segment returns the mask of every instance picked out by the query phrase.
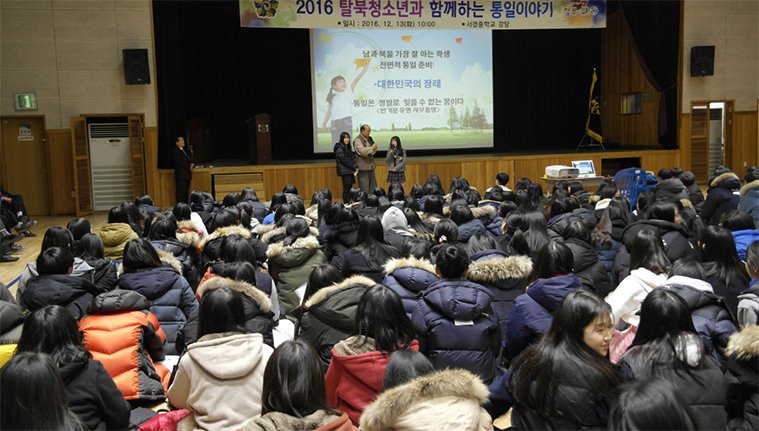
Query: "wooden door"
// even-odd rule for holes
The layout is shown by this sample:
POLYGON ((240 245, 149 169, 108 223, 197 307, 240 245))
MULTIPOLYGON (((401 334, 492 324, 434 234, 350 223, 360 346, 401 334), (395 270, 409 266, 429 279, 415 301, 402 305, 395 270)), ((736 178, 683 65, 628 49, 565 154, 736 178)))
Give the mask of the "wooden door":
POLYGON ((707 183, 709 178, 709 121, 710 115, 708 102, 693 102, 691 109, 691 170, 694 174, 698 183, 703 184, 707 183))
POLYGON ((93 213, 93 205, 90 164, 88 135, 87 134, 86 117, 71 117, 71 125, 73 165, 76 207, 76 212, 77 216, 89 215, 93 213))
POLYGON ((45 135, 45 125, 44 116, 34 116, 32 117, 2 117, 0 121, 2 128, 2 186, 9 192, 23 196, 27 211, 31 216, 50 215, 50 184, 48 176, 48 160, 45 135))
POLYGON ((142 117, 138 115, 130 115, 128 117, 131 160, 132 181, 133 195, 135 197, 141 195, 147 194, 146 183, 144 157, 144 127, 142 117))

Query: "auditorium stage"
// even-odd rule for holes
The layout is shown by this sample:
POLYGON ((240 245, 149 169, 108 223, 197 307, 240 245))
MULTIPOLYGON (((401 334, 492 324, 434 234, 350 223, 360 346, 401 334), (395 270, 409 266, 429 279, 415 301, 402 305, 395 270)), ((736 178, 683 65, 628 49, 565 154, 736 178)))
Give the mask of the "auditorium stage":
MULTIPOLYGON (((464 176, 474 188, 482 190, 494 185, 496 173, 505 172, 510 175, 512 185, 518 178, 526 177, 536 182, 543 176, 545 165, 571 165, 572 160, 592 160, 599 175, 612 175, 620 169, 635 166, 656 172, 660 169, 678 167, 688 170, 690 166, 681 166, 681 150, 663 150, 643 147, 627 148, 600 152, 595 149, 560 152, 450 154, 435 156, 409 154, 406 173, 406 189, 417 182, 423 184, 428 176, 434 174, 440 177, 445 188, 455 176, 464 176)), ((262 201, 269 200, 272 194, 281 190, 286 184, 293 184, 298 188, 299 194, 307 199, 317 190, 328 188, 333 191, 333 196, 339 197, 342 186, 341 180, 336 174, 334 158, 320 158, 320 159, 276 161, 269 165, 250 165, 247 160, 221 160, 199 164, 194 171, 191 189, 209 191, 220 201, 228 192, 239 192, 245 187, 253 187, 262 201)), ((158 206, 164 207, 174 204, 174 186, 173 169, 159 169, 157 182, 153 198, 158 206)), ((376 174, 379 186, 386 187, 387 167, 382 154, 376 159, 376 174)))

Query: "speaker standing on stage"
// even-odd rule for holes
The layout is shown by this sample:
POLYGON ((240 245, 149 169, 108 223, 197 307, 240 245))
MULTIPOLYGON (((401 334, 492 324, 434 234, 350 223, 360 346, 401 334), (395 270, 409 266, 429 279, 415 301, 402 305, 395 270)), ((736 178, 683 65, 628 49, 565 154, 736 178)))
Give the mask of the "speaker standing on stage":
POLYGON ((192 178, 192 169, 195 167, 190 155, 185 149, 185 141, 183 136, 177 136, 175 142, 176 147, 172 151, 172 157, 174 169, 176 185, 176 203, 182 202, 187 203, 188 199, 190 183, 192 178))
POLYGON ((388 172, 387 183, 404 183, 406 180, 405 176, 406 152, 403 148, 399 136, 392 136, 387 152, 386 161, 388 164, 388 172))
POLYGON ((349 192, 355 180, 354 175, 358 175, 359 169, 357 163, 353 156, 351 149, 351 144, 350 135, 346 132, 342 132, 340 136, 339 141, 334 144, 334 151, 336 159, 336 163, 337 175, 342 178, 343 190, 342 198, 344 204, 349 204, 349 192))
POLYGON ((354 148, 357 155, 357 161, 359 169, 358 180, 359 178, 359 188, 368 194, 372 193, 377 186, 377 183, 374 170, 375 169, 374 156, 377 150, 377 146, 370 136, 371 128, 368 124, 361 125, 360 133, 354 141, 354 148))

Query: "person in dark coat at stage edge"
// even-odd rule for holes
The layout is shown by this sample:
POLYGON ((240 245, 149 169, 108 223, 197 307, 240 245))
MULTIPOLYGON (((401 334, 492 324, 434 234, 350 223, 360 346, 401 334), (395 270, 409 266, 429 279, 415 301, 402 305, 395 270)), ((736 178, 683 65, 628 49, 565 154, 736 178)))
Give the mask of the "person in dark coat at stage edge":
POLYGON ((185 141, 183 136, 177 136, 175 140, 175 148, 172 149, 172 158, 174 169, 176 188, 176 199, 177 203, 182 202, 187 204, 189 193, 189 189, 192 176, 192 171, 194 164, 191 159, 191 155, 185 150, 185 141))

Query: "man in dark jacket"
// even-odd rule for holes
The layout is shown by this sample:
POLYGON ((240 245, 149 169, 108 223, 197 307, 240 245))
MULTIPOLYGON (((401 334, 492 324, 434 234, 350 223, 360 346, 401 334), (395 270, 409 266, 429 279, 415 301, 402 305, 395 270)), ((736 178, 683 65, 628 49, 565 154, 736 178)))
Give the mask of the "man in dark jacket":
POLYGON ((176 188, 176 203, 182 202, 187 203, 189 194, 189 189, 192 176, 192 169, 195 167, 190 155, 185 149, 185 141, 183 136, 177 136, 175 142, 175 148, 172 149, 172 157, 175 174, 176 188))

